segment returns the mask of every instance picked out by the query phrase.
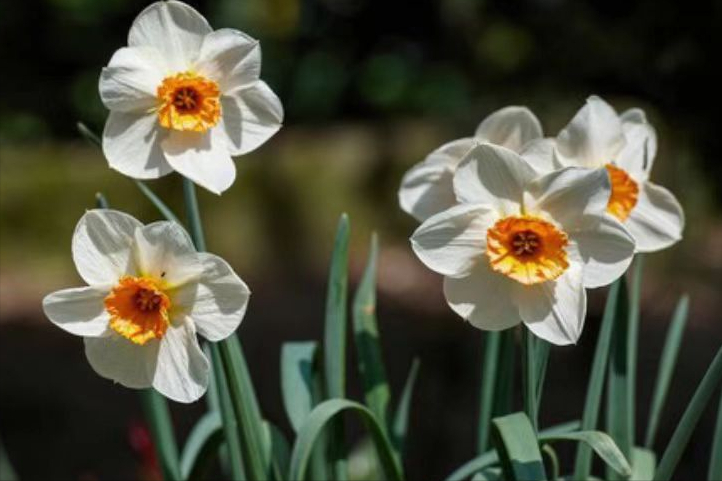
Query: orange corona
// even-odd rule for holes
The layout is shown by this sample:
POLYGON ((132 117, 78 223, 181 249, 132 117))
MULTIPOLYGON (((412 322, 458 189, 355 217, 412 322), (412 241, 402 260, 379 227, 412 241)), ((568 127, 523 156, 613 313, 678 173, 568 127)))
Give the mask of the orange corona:
POLYGON ((169 325, 168 311, 170 307, 170 300, 160 287, 158 283, 151 279, 142 277, 123 276, 104 301, 105 308, 111 317, 109 327, 119 334, 137 344, 142 345, 153 339, 162 339, 169 325))
POLYGON ((157 96, 159 104, 158 115, 160 125, 169 129, 184 131, 204 132, 216 125, 221 116, 220 91, 217 83, 191 72, 184 72, 172 76, 166 77, 157 89, 157 96))
POLYGON ((531 285, 555 279, 561 275, 569 266, 565 249, 568 243, 568 236, 549 222, 535 217, 520 217, 512 216, 497 221, 487 232, 487 241, 486 252, 492 269, 513 279, 525 285, 531 285))
POLYGON ((605 166, 609 174, 611 185, 611 193, 606 210, 621 221, 625 221, 638 201, 638 195, 639 191, 637 183, 623 170, 611 164, 606 164, 605 166))

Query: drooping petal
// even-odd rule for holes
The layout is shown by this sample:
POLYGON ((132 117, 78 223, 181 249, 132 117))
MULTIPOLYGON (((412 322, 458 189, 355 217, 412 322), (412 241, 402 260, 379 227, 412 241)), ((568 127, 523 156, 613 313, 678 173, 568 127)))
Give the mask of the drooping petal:
POLYGON ((467 276, 460 278, 445 277, 444 282, 444 293, 449 306, 458 314, 477 328, 484 330, 497 331, 512 327, 521 322, 518 309, 512 300, 512 293, 514 281, 503 275, 493 272, 489 267, 488 260, 483 258, 482 262, 478 262, 467 276))
POLYGON ((468 153, 457 169, 453 180, 455 193, 458 201, 466 203, 488 204, 492 206, 504 215, 519 215, 525 185, 536 177, 534 170, 516 153, 506 148, 487 144, 479 144, 468 153))
POLYGON ((161 339, 156 368, 152 382, 153 387, 163 395, 177 402, 186 403, 194 402, 204 394, 208 386, 209 380, 209 362, 201 349, 197 339, 193 323, 187 319, 176 320, 177 324, 166 330, 166 335, 161 339))
POLYGON ((244 316, 250 296, 250 291, 246 285, 223 259, 211 254, 199 253, 199 258, 203 266, 203 271, 197 282, 187 284, 174 293, 172 303, 177 306, 192 320, 200 335, 211 341, 216 342, 228 337, 238 328, 244 316))
POLYGON ((551 343, 558 345, 564 345, 575 344, 581 335, 586 313, 586 295, 583 284, 583 271, 581 258, 571 245, 567 250, 570 260, 570 264, 566 271, 556 280, 529 286, 518 285, 515 294, 519 307, 521 317, 526 326, 537 336, 551 343))
POLYGON ((496 111, 484 119, 478 127, 475 134, 476 137, 487 142, 505 147, 519 153, 525 145, 532 140, 539 139, 543 136, 542 128, 538 119, 528 108, 520 106, 509 106, 496 111))
POLYGON ((139 272, 143 275, 162 280, 171 288, 178 286, 190 280, 200 278, 203 268, 190 237, 182 227, 174 222, 160 221, 142 227, 135 232, 135 246, 139 272))
POLYGON ((115 284, 121 276, 135 272, 136 266, 133 251, 133 237, 136 230, 142 227, 141 223, 134 218, 124 213, 112 210, 97 209, 86 212, 77 224, 72 240, 72 251, 73 259, 79 274, 88 285, 95 286, 106 286, 115 284))
POLYGON ((171 167, 187 178, 216 194, 220 194, 231 186, 235 180, 236 172, 235 165, 228 151, 228 146, 223 137, 220 128, 216 127, 205 133, 171 131, 162 144, 164 154, 171 167))
POLYGON ((466 276, 475 264, 483 260, 486 246, 486 235, 488 229, 498 217, 495 211, 488 206, 475 204, 459 204, 429 218, 415 231, 411 238, 412 247, 417 256, 431 269, 443 275, 454 277, 466 276))
POLYGON ((650 182, 646 182, 642 185, 637 203, 624 224, 635 240, 637 252, 652 252, 667 248, 681 239, 685 221, 683 210, 673 194, 666 189, 650 182))
POLYGON ((140 346, 113 332, 109 332, 106 336, 94 338, 88 337, 84 338, 86 356, 91 367, 102 377, 118 383, 125 387, 139 389, 151 387, 155 371, 160 342, 154 340, 140 346))
POLYGON ((216 81, 219 85, 221 92, 225 92, 252 84, 259 79, 261 68, 261 53, 259 41, 237 30, 229 29, 219 29, 206 36, 203 41, 196 67, 197 71, 212 80, 216 81))
POLYGON ((57 326, 74 335, 89 337, 97 337, 102 335, 108 327, 110 317, 105 309, 103 301, 109 292, 109 288, 88 287, 74 288, 57 291, 46 296, 42 303, 45 315, 57 326))
POLYGON ((586 222, 584 226, 570 236, 577 244, 584 263, 583 281, 586 288, 594 288, 608 285, 625 273, 633 258, 635 247, 635 242, 633 237, 617 219, 610 215, 605 215, 600 222, 596 220, 586 222))
POLYGON ((626 142, 625 146, 617 156, 615 163, 626 171, 638 182, 645 181, 649 176, 657 151, 657 137, 656 132, 652 125, 647 122, 644 112, 640 109, 631 109, 621 114, 622 126, 626 142))
POLYGON ((447 209, 456 204, 456 199, 453 189, 453 170, 444 165, 421 162, 410 169, 403 177, 398 195, 400 208, 422 222, 430 217, 447 209))
POLYGON ((583 220, 588 217, 600 218, 604 216, 611 191, 611 184, 605 168, 591 169, 568 167, 545 175, 536 179, 528 185, 528 192, 525 196, 525 208, 528 213, 535 213, 540 210, 549 213, 554 220, 563 226, 566 231, 574 230, 580 227, 583 220))
POLYGON ((587 99, 586 103, 577 113, 571 121, 557 136, 557 149, 563 162, 567 165, 574 165, 592 168, 597 168, 613 161, 624 146, 624 136, 620 119, 612 107, 600 98, 592 95, 587 99))
POLYGON ((99 89, 102 102, 110 110, 126 112, 146 112, 157 104, 157 89, 164 77, 164 61, 157 49, 150 47, 126 47, 117 50, 106 67, 102 69, 99 84, 99 89))
POLYGON ((520 152, 521 157, 540 175, 548 173, 563 167, 557 160, 555 148, 555 140, 551 138, 543 138, 530 141, 520 152))
POLYGON ((173 0, 153 3, 141 12, 134 21, 129 32, 128 45, 132 47, 141 46, 151 46, 159 50, 165 59, 170 73, 190 70, 200 51, 204 37, 213 31, 204 17, 189 5, 173 0))
POLYGON ((264 143, 279 130, 282 124, 284 114, 282 105, 279 99, 263 81, 256 81, 253 85, 228 92, 221 97, 223 116, 223 129, 218 132, 223 133, 231 155, 242 155, 254 150, 264 143))
POLYGON ((103 152, 111 168, 116 170, 123 174, 136 179, 155 179, 171 173, 173 170, 164 157, 160 144, 160 131, 157 125, 157 118, 155 114, 142 114, 111 111, 105 125, 102 142, 103 152))

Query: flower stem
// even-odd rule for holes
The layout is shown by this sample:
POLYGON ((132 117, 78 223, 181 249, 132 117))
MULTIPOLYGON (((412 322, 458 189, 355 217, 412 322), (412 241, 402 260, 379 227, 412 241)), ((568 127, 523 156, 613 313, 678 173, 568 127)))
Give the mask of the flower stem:
POLYGON ((159 393, 152 389, 146 389, 141 391, 141 401, 146 418, 149 422, 149 426, 159 459, 165 481, 180 481, 181 479, 179 456, 177 446, 175 440, 173 427, 167 403, 165 399, 159 393))
POLYGON ((523 356, 523 379, 522 377, 524 392, 524 408, 527 415, 530 420, 535 431, 538 431, 537 416, 538 405, 537 388, 537 370, 536 365, 534 337, 526 327, 522 326, 522 340, 521 340, 523 356))

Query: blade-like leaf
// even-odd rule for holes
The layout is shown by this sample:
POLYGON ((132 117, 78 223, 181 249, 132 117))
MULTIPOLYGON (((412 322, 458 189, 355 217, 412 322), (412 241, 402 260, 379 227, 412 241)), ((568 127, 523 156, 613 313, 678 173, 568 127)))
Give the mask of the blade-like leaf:
POLYGON ((292 451, 289 474, 290 480, 300 480, 304 479, 310 456, 317 438, 324 428, 333 422, 337 416, 346 411, 353 412, 361 416, 369 431, 376 447, 380 462, 387 479, 394 480, 402 479, 401 467, 396 463, 392 447, 383 427, 373 413, 363 405, 352 401, 340 399, 332 399, 319 404, 310 414, 301 428, 292 451))
POLYGON ((496 385, 494 391, 493 416, 496 417, 510 414, 514 409, 514 379, 516 378, 515 369, 517 355, 516 350, 516 329, 507 329, 501 333, 501 342, 496 385))
POLYGON ((314 360, 317 350, 317 342, 290 342, 283 344, 281 354, 281 383, 284 406, 291 425, 296 433, 313 407, 313 375, 314 360))
POLYGON ((719 454, 722 450, 722 395, 720 395, 719 408, 718 406, 716 424, 710 456, 710 461, 708 473, 708 481, 718 480, 722 479, 722 458, 719 454))
POLYGON ((139 190, 141 191, 163 216, 167 220, 178 223, 180 225, 182 225, 179 219, 173 212, 145 183, 138 180, 133 181, 139 190))
MULTIPOLYGON (((614 282, 609 291, 599 332, 588 385, 583 414, 581 430, 585 431, 594 430, 597 426, 605 375, 607 367, 614 324, 619 315, 617 311, 617 306, 622 282, 621 279, 614 282)), ((586 444, 580 443, 577 449, 574 477, 576 479, 587 479, 591 471, 592 450, 586 444)))
POLYGON ((272 423, 265 421, 264 426, 266 434, 266 440, 267 444, 266 449, 268 450, 267 457, 271 459, 272 467, 275 479, 280 481, 287 478, 290 461, 290 446, 288 441, 282 431, 272 423))
POLYGON ((16 481, 18 478, 16 472, 11 463, 8 455, 5 449, 2 439, 0 439, 0 479, 8 481, 16 481))
POLYGON ((560 441, 575 441, 585 443, 591 447, 609 467, 621 476, 628 477, 631 473, 631 468, 626 458, 608 434, 598 431, 579 431, 565 434, 544 435, 539 437, 539 441, 549 443, 560 441))
POLYGON ((420 365, 419 359, 414 359, 413 361, 394 415, 391 437, 399 462, 402 456, 407 435, 410 409, 412 396, 420 365))
POLYGON ((655 474, 655 481, 665 481, 670 479, 685 449, 694 429, 711 397, 722 381, 722 348, 720 348, 702 380, 676 428, 670 441, 660 461, 655 474))
POLYGON ((548 363, 551 344, 542 339, 534 337, 535 349, 535 361, 536 371, 535 376, 537 385, 535 390, 537 399, 536 406, 537 414, 539 411, 541 401, 548 363))
POLYGON ((537 403, 538 399, 537 394, 537 379, 536 377, 538 369, 536 365, 536 353, 534 336, 526 327, 522 327, 522 336, 523 372, 522 377, 524 393, 524 410, 535 432, 537 431, 537 403))
POLYGON ((358 365, 363 387, 365 403, 381 422, 383 426, 387 426, 388 406, 390 398, 390 391, 386 376, 379 339, 379 332, 376 319, 376 269, 378 254, 378 242, 376 234, 372 235, 367 265, 356 292, 353 305, 353 318, 354 338, 358 356, 358 365))
POLYGON ((99 136, 88 127, 85 123, 81 122, 77 122, 76 126, 81 136, 91 143, 99 147, 102 147, 102 142, 99 136))
POLYGON ((501 339, 501 332, 495 331, 483 332, 483 358, 478 427, 477 452, 481 454, 488 448, 489 432, 492 416, 495 389, 497 382, 497 376, 501 339))
POLYGON ((214 458, 218 453, 219 448, 224 440, 223 429, 220 414, 216 412, 209 412, 202 416, 192 429, 184 447, 181 459, 181 472, 184 480, 195 480, 202 479, 209 468, 214 458))
POLYGON ((180 481, 181 475, 179 457, 172 423, 166 399, 160 394, 152 389, 145 389, 140 391, 141 402, 147 419, 158 457, 165 479, 171 481, 180 481))
POLYGON ((629 478, 635 481, 652 481, 654 475, 656 464, 656 456, 654 452, 648 449, 639 447, 634 447, 631 462, 632 466, 632 474, 629 478))
POLYGON ((492 441, 498 453, 505 479, 516 481, 526 481, 545 480, 546 476, 542 457, 534 429, 528 417, 523 413, 516 413, 492 419, 492 441))
POLYGON ((556 452, 550 444, 542 444, 541 451, 544 458, 547 461, 545 465, 547 471, 551 473, 550 479, 554 481, 558 480, 560 476, 560 463, 556 452))
POLYGON ((659 365, 655 387, 651 405, 649 418, 645 440, 645 447, 651 449, 654 443, 657 430, 669 387, 675 367, 682 338, 688 315, 688 296, 683 296, 678 303, 669 328, 667 334, 659 365))

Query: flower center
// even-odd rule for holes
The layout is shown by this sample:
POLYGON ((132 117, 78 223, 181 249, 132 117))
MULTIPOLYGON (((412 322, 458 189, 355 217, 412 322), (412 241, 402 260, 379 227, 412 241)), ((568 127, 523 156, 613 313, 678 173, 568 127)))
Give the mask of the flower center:
POLYGON ((637 183, 623 170, 611 164, 606 164, 605 166, 610 177, 611 185, 611 193, 607 207, 607 211, 621 221, 626 220, 632 210, 635 206, 638 200, 639 189, 637 183))
POLYGON ((160 288, 158 283, 152 279, 141 277, 124 276, 105 298, 104 303, 106 310, 111 316, 109 327, 124 337, 137 344, 142 345, 152 339, 161 339, 167 330, 169 323, 168 311, 170 307, 170 299, 160 288))
POLYGON ((568 243, 568 236, 549 222, 539 218, 510 216, 497 221, 487 232, 487 243, 486 252, 492 269, 513 279, 525 285, 531 285, 555 279, 561 275, 569 265, 565 248, 568 243))
POLYGON ((165 78, 157 89, 157 96, 159 104, 158 117, 160 125, 169 129, 184 131, 204 132, 217 124, 221 116, 220 91, 217 83, 204 77, 191 72, 183 72, 165 78))

